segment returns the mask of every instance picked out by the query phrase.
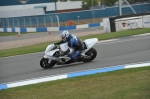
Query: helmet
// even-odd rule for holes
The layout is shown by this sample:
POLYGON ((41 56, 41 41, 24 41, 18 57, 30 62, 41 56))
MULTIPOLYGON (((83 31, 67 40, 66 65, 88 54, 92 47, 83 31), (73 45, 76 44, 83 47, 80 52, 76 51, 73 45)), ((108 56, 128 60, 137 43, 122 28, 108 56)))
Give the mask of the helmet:
POLYGON ((61 32, 60 35, 60 36, 64 42, 68 39, 69 35, 69 32, 66 30, 65 30, 61 32))

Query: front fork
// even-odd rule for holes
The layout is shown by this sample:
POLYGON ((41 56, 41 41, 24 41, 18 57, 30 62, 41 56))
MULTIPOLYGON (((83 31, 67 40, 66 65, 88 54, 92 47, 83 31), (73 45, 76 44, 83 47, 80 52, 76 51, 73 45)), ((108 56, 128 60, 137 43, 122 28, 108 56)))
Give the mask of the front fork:
POLYGON ((44 55, 44 58, 48 60, 47 62, 49 63, 53 60, 57 60, 59 58, 48 56, 49 55, 44 55))

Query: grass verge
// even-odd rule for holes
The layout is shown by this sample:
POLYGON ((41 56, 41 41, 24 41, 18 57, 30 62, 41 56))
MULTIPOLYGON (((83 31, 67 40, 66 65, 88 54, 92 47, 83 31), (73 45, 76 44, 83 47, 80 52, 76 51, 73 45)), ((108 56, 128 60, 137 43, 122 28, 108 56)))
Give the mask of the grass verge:
MULTIPOLYGON (((0 32, 0 36, 7 36, 18 35, 18 32, 0 32)), ((35 33, 37 32, 21 32, 21 34, 26 34, 35 33)))
POLYGON ((130 69, 121 70, 105 73, 103 73, 73 78, 60 80, 42 83, 38 84, 23 86, 0 91, 0 99, 149 99, 150 97, 150 66, 146 67, 145 67, 130 69))
MULTIPOLYGON (((45 42, 47 43, 37 44, 35 45, 17 48, 2 50, 0 50, 0 58, 3 57, 11 56, 16 55, 26 54, 31 53, 44 51, 48 44, 53 43, 53 42, 45 42)), ((82 37, 81 38, 82 40, 90 38, 95 38, 95 37, 99 39, 100 40, 105 40, 115 38, 128 36, 141 34, 146 33, 150 33, 150 28, 146 28, 148 29, 142 29, 130 30, 126 31, 114 32, 110 33, 98 34, 90 35, 82 37)), ((53 41, 55 42, 57 41, 53 41)))
POLYGON ((17 32, 9 32, 11 33, 7 32, 0 32, 0 36, 6 36, 17 35, 17 32))

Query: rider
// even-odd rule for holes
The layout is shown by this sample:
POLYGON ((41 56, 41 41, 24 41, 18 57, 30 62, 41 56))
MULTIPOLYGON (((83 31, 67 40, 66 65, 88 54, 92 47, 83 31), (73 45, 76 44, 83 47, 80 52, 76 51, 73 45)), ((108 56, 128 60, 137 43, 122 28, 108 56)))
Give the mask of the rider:
POLYGON ((66 30, 65 30, 61 32, 60 35, 60 36, 62 40, 59 42, 53 44, 59 45, 57 44, 59 44, 68 42, 68 46, 71 48, 74 48, 75 50, 71 57, 71 62, 75 62, 79 60, 79 57, 77 57, 81 54, 81 50, 82 51, 84 47, 82 42, 79 38, 72 34, 71 34, 66 30))

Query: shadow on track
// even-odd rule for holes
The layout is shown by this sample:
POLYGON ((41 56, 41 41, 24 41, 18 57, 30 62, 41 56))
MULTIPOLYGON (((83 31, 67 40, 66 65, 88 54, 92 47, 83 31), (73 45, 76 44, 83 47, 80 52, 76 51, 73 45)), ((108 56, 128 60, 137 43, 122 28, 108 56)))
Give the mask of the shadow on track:
POLYGON ((82 66, 82 64, 87 64, 92 63, 97 61, 93 61, 91 62, 86 62, 88 63, 81 62, 69 64, 61 65, 57 65, 52 68, 44 69, 42 70, 46 70, 57 69, 64 68, 76 66, 82 66))

